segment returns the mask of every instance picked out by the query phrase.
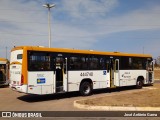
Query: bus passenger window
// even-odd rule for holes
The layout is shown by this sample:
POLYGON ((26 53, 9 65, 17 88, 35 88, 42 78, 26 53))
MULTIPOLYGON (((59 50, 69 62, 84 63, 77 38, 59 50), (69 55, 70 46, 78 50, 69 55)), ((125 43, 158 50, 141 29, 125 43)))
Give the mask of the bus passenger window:
POLYGON ((89 61, 89 69, 97 70, 99 66, 99 64, 98 66, 99 62, 98 58, 94 57, 91 57, 89 61))
POLYGON ((99 61, 100 66, 99 64, 100 67, 99 68, 100 70, 104 70, 107 69, 105 62, 105 58, 100 58, 99 61))
POLYGON ((41 52, 43 53, 37 52, 34 53, 34 52, 31 54, 29 54, 28 61, 29 65, 28 63, 28 70, 33 71, 50 71, 51 69, 51 64, 50 66, 51 62, 51 58, 49 54, 44 52, 45 53, 41 52))

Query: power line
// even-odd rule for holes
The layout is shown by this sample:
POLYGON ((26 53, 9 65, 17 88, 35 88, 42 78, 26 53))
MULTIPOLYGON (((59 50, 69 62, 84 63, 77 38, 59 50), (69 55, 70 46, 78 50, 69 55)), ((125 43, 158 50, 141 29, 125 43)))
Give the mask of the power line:
POLYGON ((45 34, 36 34, 24 33, 16 33, 4 32, 0 32, 0 34, 5 34, 18 35, 23 35, 36 36, 34 35, 39 36, 49 36, 45 34))
MULTIPOLYGON (((39 12, 37 11, 41 12, 40 11, 43 12, 44 12, 44 10, 36 9, 12 9, 0 8, 1 11, 14 11, 25 12, 23 11, 32 12, 39 12)), ((81 11, 76 10, 78 11, 74 10, 61 10, 60 8, 58 9, 57 7, 57 11, 65 13, 66 12, 73 12, 78 13, 81 11)), ((84 11, 81 13, 107 13, 107 11, 97 11, 91 10, 93 11, 89 10, 91 11, 84 11)), ((160 14, 160 12, 158 11, 153 13, 149 13, 149 11, 145 10, 147 11, 139 12, 140 13, 153 14, 160 14)), ((105 5, 102 6, 105 7, 105 5)))
MULTIPOLYGON (((83 35, 79 36, 73 35, 74 36, 66 35, 62 35, 52 34, 57 38, 64 38, 68 39, 69 38, 79 38, 83 39, 84 38, 88 38, 97 37, 98 38, 105 35, 106 34, 100 35, 91 34, 89 35, 83 35)), ((150 39, 153 40, 159 40, 160 38, 158 37, 152 37, 150 38, 146 37, 148 38, 142 37, 136 37, 132 36, 134 37, 126 37, 122 38, 118 37, 114 37, 114 39, 123 40, 133 40, 131 39, 138 40, 150 39)), ((14 33, 4 32, 0 32, 0 34, 4 34, 3 35, 5 34, 16 35, 20 36, 18 35, 23 36, 35 36, 33 37, 42 36, 47 36, 49 35, 39 34, 33 34, 25 33, 27 34, 19 33, 14 33)), ((0 39, 5 38, 9 37, 7 36, 8 37, 4 36, 2 38, 2 35, 0 39)))
MULTIPOLYGON (((149 24, 145 25, 140 24, 138 25, 139 24, 135 25, 137 24, 133 25, 129 24, 131 25, 120 24, 122 25, 118 24, 120 25, 116 24, 118 25, 114 24, 104 24, 98 23, 100 24, 95 23, 97 24, 89 23, 69 23, 67 24, 74 25, 87 25, 85 26, 90 25, 100 25, 105 26, 109 26, 113 27, 111 26, 116 27, 124 27, 122 26, 126 27, 130 27, 128 26, 133 27, 131 26, 135 27, 133 26, 137 27, 136 26, 151 27, 152 26, 157 27, 155 26, 159 27, 160 25, 160 24, 155 25, 157 24, 151 25, 147 25, 149 24)), ((7 22, 5 23, 11 22, 20 23, 35 24, 48 24, 45 22, 38 22, 24 21, 18 21, 4 20, 0 20, 0 22, 7 22)), ((51 23, 54 24, 61 24, 63 23, 53 22, 55 23, 51 23)))
POLYGON ((2 11, 14 11, 25 12, 23 11, 31 12, 35 12, 40 11, 44 12, 45 11, 41 10, 36 9, 38 10, 34 9, 0 9, 2 11))
POLYGON ((48 24, 44 22, 37 22, 25 21, 17 21, 5 20, 0 20, 0 22, 4 22, 8 23, 9 22, 22 23, 30 23, 33 24, 31 23, 36 24, 48 24))

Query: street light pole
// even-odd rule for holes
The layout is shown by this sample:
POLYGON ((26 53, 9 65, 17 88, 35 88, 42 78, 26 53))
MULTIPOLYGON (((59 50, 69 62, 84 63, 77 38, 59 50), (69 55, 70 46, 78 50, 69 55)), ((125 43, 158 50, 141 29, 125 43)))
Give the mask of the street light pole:
POLYGON ((51 14, 50 9, 53 7, 55 7, 55 4, 47 4, 49 3, 45 4, 42 6, 48 8, 48 24, 49 38, 49 49, 51 46, 51 19, 50 21, 51 17, 51 14))

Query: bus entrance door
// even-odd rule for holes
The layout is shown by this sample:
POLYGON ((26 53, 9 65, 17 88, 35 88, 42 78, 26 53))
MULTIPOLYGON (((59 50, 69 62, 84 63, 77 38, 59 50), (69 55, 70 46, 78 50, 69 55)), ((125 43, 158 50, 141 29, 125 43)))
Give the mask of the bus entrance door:
POLYGON ((66 92, 67 90, 67 69, 66 71, 67 65, 67 59, 66 59, 62 57, 56 57, 55 72, 55 89, 56 87, 55 91, 56 93, 61 92, 66 92))
POLYGON ((114 86, 114 63, 113 59, 110 59, 110 68, 109 66, 110 70, 110 87, 113 88, 114 86))
POLYGON ((119 71, 119 59, 115 59, 114 62, 114 85, 116 86, 120 86, 120 82, 119 71))
POLYGON ((153 78, 154 74, 153 75, 154 71, 153 73, 154 69, 154 65, 153 61, 148 61, 147 66, 148 71, 147 69, 148 73, 147 71, 147 82, 148 84, 152 84, 154 81, 154 76, 153 78))
POLYGON ((115 59, 110 59, 110 84, 111 88, 116 88, 114 87, 119 86, 119 59, 113 60, 115 59))

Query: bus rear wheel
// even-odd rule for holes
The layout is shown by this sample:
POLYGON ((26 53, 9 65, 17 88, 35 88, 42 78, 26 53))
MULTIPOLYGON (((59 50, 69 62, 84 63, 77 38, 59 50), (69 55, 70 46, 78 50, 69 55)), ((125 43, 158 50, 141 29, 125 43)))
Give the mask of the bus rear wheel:
POLYGON ((92 85, 88 82, 83 82, 80 87, 80 94, 83 96, 89 96, 92 92, 92 85))
POLYGON ((141 89, 143 85, 143 84, 142 80, 137 80, 136 87, 137 89, 141 89))

